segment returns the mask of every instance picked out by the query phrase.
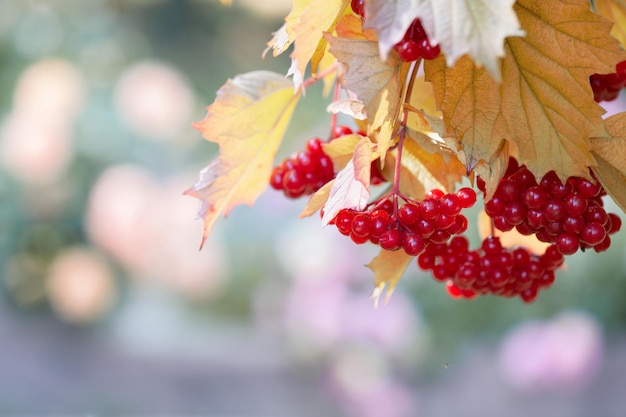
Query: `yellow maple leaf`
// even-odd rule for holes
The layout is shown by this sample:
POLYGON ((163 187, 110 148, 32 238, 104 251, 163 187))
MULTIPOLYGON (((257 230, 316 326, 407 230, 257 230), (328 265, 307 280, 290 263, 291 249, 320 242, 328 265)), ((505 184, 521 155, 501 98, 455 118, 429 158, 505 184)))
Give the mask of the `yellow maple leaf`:
POLYGON ((534 0, 519 0, 514 7, 527 36, 507 38, 505 42, 506 54, 502 62, 502 84, 498 84, 481 68, 475 68, 469 59, 462 58, 453 68, 446 68, 441 58, 425 64, 427 80, 433 82, 437 101, 444 115, 447 136, 458 142, 458 149, 464 153, 468 170, 473 168, 480 160, 489 161, 501 148, 502 139, 509 140, 515 145, 520 163, 524 163, 539 178, 552 169, 563 179, 572 176, 588 177, 588 167, 595 164, 588 138, 605 136, 606 131, 601 117, 604 110, 594 102, 589 80, 591 73, 613 73, 616 64, 626 58, 626 54, 615 39, 609 35, 611 23, 590 11, 588 0, 557 0, 549 2, 534 0))
POLYGON ((378 306, 379 300, 385 287, 387 288, 384 303, 388 302, 398 282, 406 269, 414 257, 407 255, 403 250, 393 251, 382 250, 367 266, 375 273, 374 284, 375 287, 371 297, 374 301, 375 306, 378 306))
POLYGON ((363 137, 357 134, 351 134, 349 135, 345 135, 334 139, 329 142, 322 145, 325 154, 327 155, 332 159, 335 172, 337 172, 344 168, 348 161, 353 158, 354 152, 357 145, 363 137))
POLYGON ((273 56, 275 57, 281 54, 294 42, 296 35, 294 31, 294 27, 299 21, 302 15, 312 0, 293 0, 293 6, 290 12, 285 18, 285 22, 281 28, 280 28, 273 34, 273 38, 267 43, 268 47, 272 49, 273 56))
POLYGON ((300 214, 299 218, 307 217, 312 215, 324 207, 330 195, 331 190, 334 184, 335 180, 329 181, 312 195, 307 204, 307 205, 300 214))
POLYGON ((204 218, 204 229, 202 242, 204 242, 218 217, 222 214, 226 216, 234 206, 245 203, 251 205, 266 187, 271 172, 273 159, 286 129, 299 97, 294 91, 292 83, 279 74, 266 71, 256 71, 240 75, 229 81, 218 91, 215 102, 207 108, 207 116, 201 121, 193 124, 194 128, 202 132, 205 139, 220 144, 220 156, 200 172, 200 179, 185 194, 193 196, 201 200, 202 204, 199 215, 204 218))
POLYGON ((610 117, 606 121, 607 129, 611 137, 591 138, 592 151, 595 156, 598 163, 593 169, 596 176, 607 192, 624 212, 626 212, 626 113, 620 113, 610 117))
POLYGON ((344 80, 344 87, 355 93, 364 104, 367 111, 368 135, 379 130, 377 137, 378 150, 383 160, 387 151, 391 145, 391 141, 404 98, 405 82, 409 67, 408 63, 404 63, 395 55, 383 62, 379 56, 377 42, 369 40, 355 39, 342 39, 326 34, 325 36, 331 46, 330 51, 339 61, 347 66, 347 70, 344 80))
POLYGON ((622 0, 596 0, 593 2, 597 12, 613 22, 614 24, 611 30, 611 35, 615 37, 623 46, 626 46, 626 3, 622 0))
POLYGON ((292 63, 288 71, 288 75, 293 75, 294 83, 297 89, 300 87, 303 81, 306 68, 311 59, 316 55, 316 62, 315 67, 317 66, 325 48, 323 34, 328 31, 332 31, 338 20, 347 6, 347 0, 314 0, 309 2, 296 23, 293 27, 292 34, 294 38, 294 49, 291 55, 292 63))

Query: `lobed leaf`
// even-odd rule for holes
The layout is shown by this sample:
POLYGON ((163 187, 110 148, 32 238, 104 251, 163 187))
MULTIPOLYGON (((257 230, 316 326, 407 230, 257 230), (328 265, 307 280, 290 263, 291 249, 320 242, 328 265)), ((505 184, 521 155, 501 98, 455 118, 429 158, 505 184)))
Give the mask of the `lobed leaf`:
POLYGON ((607 136, 602 117, 604 110, 595 103, 589 81, 590 74, 612 72, 617 62, 626 59, 626 54, 610 34, 610 22, 590 11, 587 0, 557 0, 548 3, 535 0, 520 0, 514 6, 523 28, 528 34, 525 38, 512 37, 505 41, 506 55, 502 62, 502 85, 497 84, 482 68, 473 67, 469 59, 462 58, 453 68, 446 68, 441 59, 427 62, 425 67, 427 79, 433 83, 437 101, 444 115, 447 141, 456 141, 457 148, 463 152, 468 170, 475 168, 479 161, 489 162, 500 152, 502 139, 510 141, 515 145, 520 163, 525 164, 539 178, 552 169, 563 179, 572 176, 588 177, 588 167, 595 164, 588 138, 607 136))
POLYGON ((593 169, 596 176, 607 192, 622 210, 626 213, 626 113, 623 112, 610 117, 606 121, 607 129, 610 136, 591 139, 592 151, 598 163, 593 169))
POLYGON ((594 5, 597 12, 614 23, 610 33, 614 37, 620 42, 623 47, 626 46, 626 3, 622 0, 594 0, 594 5))
POLYGON ((347 70, 344 80, 344 86, 357 95, 358 99, 364 103, 368 119, 368 135, 380 129, 377 137, 378 151, 383 159, 390 146, 394 128, 397 122, 404 96, 405 81, 409 66, 396 56, 391 57, 385 62, 381 61, 378 52, 378 47, 375 41, 356 39, 343 39, 327 34, 325 36, 331 46, 330 51, 339 61, 347 66, 347 70))
POLYGON ((226 216, 234 206, 244 203, 251 205, 266 187, 271 171, 274 156, 281 141, 299 97, 293 90, 293 84, 281 75, 266 71, 255 71, 235 77, 218 90, 215 102, 208 107, 206 117, 192 126, 202 132, 205 139, 220 144, 220 156, 203 169, 198 180, 185 194, 193 196, 202 201, 199 214, 204 220, 203 244, 220 214, 226 216))
POLYGON ((291 35, 294 39, 294 49, 291 55, 292 63, 287 75, 292 75, 296 89, 300 88, 303 81, 305 72, 308 64, 317 52, 316 64, 318 63, 325 48, 324 44, 326 41, 323 36, 324 32, 328 31, 332 31, 347 5, 346 1, 342 0, 309 0, 293 27, 291 35))

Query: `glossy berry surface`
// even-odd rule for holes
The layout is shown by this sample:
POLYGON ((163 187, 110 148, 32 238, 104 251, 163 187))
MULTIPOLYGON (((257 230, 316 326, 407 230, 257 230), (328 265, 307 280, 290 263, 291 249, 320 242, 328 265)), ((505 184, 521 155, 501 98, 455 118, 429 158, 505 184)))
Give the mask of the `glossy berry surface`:
POLYGON ((408 28, 403 38, 399 42, 395 44, 393 48, 397 52, 400 59, 406 62, 411 62, 421 58, 428 60, 436 59, 440 54, 440 49, 438 45, 432 45, 429 40, 425 32, 419 19, 415 19, 408 28))
POLYGON ((590 76, 590 82, 594 95, 594 99, 596 102, 607 101, 612 101, 616 99, 621 91, 626 85, 626 61, 621 61, 616 67, 616 72, 609 74, 594 74, 590 76))
POLYGON ((461 192, 462 198, 456 193, 447 194, 435 189, 429 193, 430 197, 422 201, 406 200, 399 207, 394 205, 391 195, 384 198, 367 210, 363 211, 356 211, 348 209, 340 210, 331 223, 335 225, 342 234, 348 235, 355 241, 360 242, 364 239, 378 245, 383 249, 393 251, 403 249, 409 256, 416 256, 432 244, 443 244, 449 241, 451 237, 464 232, 467 227, 467 219, 461 213, 461 208, 471 207, 476 200, 476 193, 471 189, 467 188, 461 192))

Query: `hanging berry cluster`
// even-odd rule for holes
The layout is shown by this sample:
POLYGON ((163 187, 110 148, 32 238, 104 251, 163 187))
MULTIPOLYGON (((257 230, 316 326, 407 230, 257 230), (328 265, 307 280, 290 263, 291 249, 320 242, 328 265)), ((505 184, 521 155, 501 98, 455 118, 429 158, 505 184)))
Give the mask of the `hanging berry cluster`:
POLYGON ((267 46, 275 57, 292 46, 290 74, 293 80, 269 71, 255 71, 235 77, 220 89, 204 120, 194 124, 207 140, 220 144, 220 157, 206 167, 187 193, 202 200, 200 214, 204 219, 204 240, 220 215, 227 215, 235 205, 256 200, 268 180, 272 188, 292 199, 311 196, 302 217, 320 211, 321 219, 357 244, 375 244, 382 251, 368 266, 375 272, 375 298, 386 288, 389 292, 410 261, 446 284, 450 296, 469 298, 488 294, 533 301, 540 291, 551 286, 566 256, 585 251, 604 252, 611 246, 611 236, 620 230, 622 219, 604 207, 606 193, 625 212, 626 111, 604 118, 599 102, 615 100, 626 85, 626 42, 624 26, 603 3, 580 0, 518 0, 479 10, 460 3, 453 13, 441 2, 430 2, 429 8, 407 7, 401 0, 333 2, 315 0, 294 8, 267 46), (311 137, 303 148, 272 168, 273 160, 297 104, 310 86, 321 80, 335 91, 327 110, 332 113, 329 137, 311 137), (462 211, 475 205, 479 191, 483 196, 485 217, 491 230, 477 248, 471 248, 465 233, 469 223, 462 211), (502 234, 509 232, 534 237, 545 245, 509 247, 502 234), (337 125, 338 114, 352 119, 359 129, 337 125), (457 188, 467 178, 476 188, 457 188))
MULTIPOLYGON (((477 200, 476 192, 472 188, 464 187, 452 194, 435 189, 429 191, 421 202, 399 193, 398 178, 394 178, 394 187, 362 210, 343 209, 329 222, 356 244, 372 243, 388 251, 403 250, 407 255, 417 257, 417 264, 422 270, 431 272, 434 279, 445 283, 450 297, 471 299, 479 295, 489 294, 506 297, 519 296, 526 304, 534 301, 540 291, 553 285, 556 270, 563 265, 565 255, 592 248, 597 252, 605 251, 611 244, 610 236, 621 229, 621 218, 604 210, 602 197, 606 194, 600 184, 583 178, 571 177, 563 184, 552 170, 538 181, 530 171, 511 157, 507 169, 492 198, 485 203, 485 213, 490 217, 493 228, 506 232, 515 229, 523 235, 535 235, 539 240, 550 244, 542 255, 537 255, 523 247, 505 248, 493 233, 483 240, 479 248, 470 251, 468 239, 462 234, 467 230, 468 220, 460 211, 474 206, 477 200)), ((295 154, 274 169, 270 182, 275 189, 284 190, 287 196, 294 198, 305 194, 287 193, 287 180, 276 181, 287 170, 302 170, 303 152, 330 159, 321 149, 320 138, 312 138, 306 143, 307 150, 295 154)), ((354 133, 349 127, 340 126, 332 130, 331 139, 354 133)), ((380 184, 384 179, 378 169, 371 169, 373 184, 380 184)), ((478 176, 477 185, 485 196, 485 183, 478 176)), ((316 183, 315 190, 324 184, 316 183)), ((401 154, 402 139, 398 145, 401 154)), ((307 188, 308 195, 313 188, 307 188)))

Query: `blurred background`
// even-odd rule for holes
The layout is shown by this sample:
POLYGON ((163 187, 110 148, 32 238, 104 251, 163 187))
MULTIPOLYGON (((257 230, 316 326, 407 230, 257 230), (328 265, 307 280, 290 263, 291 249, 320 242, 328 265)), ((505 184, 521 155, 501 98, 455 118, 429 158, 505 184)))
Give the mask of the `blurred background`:
MULTIPOLYGON (((322 228, 317 218, 297 220, 306 201, 287 201, 280 193, 268 190, 253 207, 237 207, 226 220, 220 220, 202 251, 198 251, 203 223, 196 218, 197 201, 181 193, 193 184, 200 169, 216 156, 216 146, 203 140, 190 123, 202 119, 217 90, 231 76, 260 68, 286 73, 289 57, 261 59, 265 44, 290 9, 290 0, 237 0, 227 9, 214 0, 0 0, 0 414, 148 415, 400 417, 411 416, 622 416, 626 405, 626 259, 624 233, 618 234, 607 253, 577 253, 557 275, 557 283, 530 305, 514 300, 486 297, 470 301, 449 299, 444 288, 412 265, 389 303, 375 310, 370 299, 373 275, 364 265, 377 253, 373 247, 357 246, 332 228, 322 228)), ((319 88, 314 86, 300 104, 277 160, 302 147, 307 137, 328 135, 329 118, 319 88)), ((610 104, 612 112, 626 108, 623 98, 610 104)), ((620 210, 607 200, 614 213, 620 210)))

